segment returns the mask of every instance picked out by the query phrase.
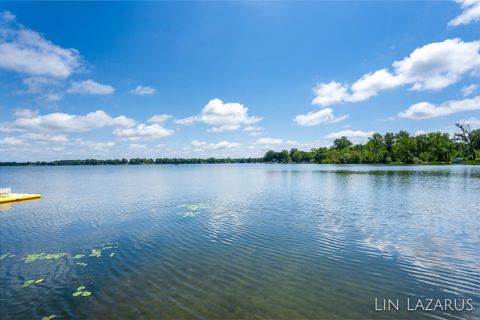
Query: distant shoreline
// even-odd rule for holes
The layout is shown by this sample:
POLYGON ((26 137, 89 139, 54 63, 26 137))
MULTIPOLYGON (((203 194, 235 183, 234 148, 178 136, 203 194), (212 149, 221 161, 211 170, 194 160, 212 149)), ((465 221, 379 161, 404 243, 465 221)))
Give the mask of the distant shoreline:
POLYGON ((178 159, 172 158, 170 162, 157 162, 153 159, 129 159, 126 163, 119 160, 100 160, 96 159, 76 160, 39 161, 33 162, 0 162, 0 167, 41 167, 64 166, 132 166, 155 165, 180 165, 203 164, 324 164, 329 165, 333 164, 340 165, 352 165, 352 164, 377 166, 381 165, 394 166, 416 166, 437 165, 441 166, 450 165, 480 165, 480 160, 468 160, 459 163, 449 162, 432 162, 410 163, 401 162, 379 163, 358 163, 312 162, 295 162, 291 161, 287 162, 265 161, 261 158, 251 158, 231 159, 227 158, 193 159, 178 159), (152 162, 148 160, 154 160, 152 162))
POLYGON ((480 164, 480 129, 471 130, 469 125, 455 124, 462 131, 451 138, 448 133, 434 132, 420 134, 413 136, 405 131, 384 134, 374 133, 365 144, 355 144, 345 136, 335 139, 332 146, 326 147, 313 148, 308 151, 303 151, 296 148, 280 151, 268 150, 263 157, 233 158, 158 158, 104 159, 58 160, 54 161, 0 162, 0 166, 50 166, 73 165, 118 165, 171 164, 175 165, 186 164, 217 164, 240 163, 288 163, 345 164, 370 164, 417 165, 480 164))

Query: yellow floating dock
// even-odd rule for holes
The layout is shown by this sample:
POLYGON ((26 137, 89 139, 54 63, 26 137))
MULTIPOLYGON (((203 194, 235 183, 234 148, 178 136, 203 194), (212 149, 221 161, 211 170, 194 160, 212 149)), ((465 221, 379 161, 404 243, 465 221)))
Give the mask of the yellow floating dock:
POLYGON ((41 195, 39 194, 21 194, 12 193, 8 194, 4 194, 0 195, 0 203, 4 203, 20 201, 26 200, 37 199, 41 198, 41 195))

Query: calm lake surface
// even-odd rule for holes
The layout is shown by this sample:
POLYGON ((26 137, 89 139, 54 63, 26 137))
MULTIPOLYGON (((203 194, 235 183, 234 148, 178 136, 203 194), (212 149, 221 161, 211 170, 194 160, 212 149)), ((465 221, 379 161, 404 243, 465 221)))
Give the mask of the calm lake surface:
POLYGON ((0 261, 0 319, 40 319, 47 315, 56 315, 56 319, 71 318, 110 319, 164 318, 269 319, 333 319, 393 318, 480 319, 480 166, 259 165, 237 165, 6 167, 0 167, 0 186, 8 186, 21 193, 41 193, 44 199, 0 206, 0 255, 11 253, 0 261), (407 297, 414 303, 419 299, 473 299, 474 311, 406 311, 407 297), (399 299, 399 311, 375 311, 374 298, 383 299, 399 299), (91 296, 72 296, 81 285, 91 296), (35 261, 25 262, 26 255, 46 253, 35 261), (45 279, 24 288, 24 282, 31 279, 45 279))

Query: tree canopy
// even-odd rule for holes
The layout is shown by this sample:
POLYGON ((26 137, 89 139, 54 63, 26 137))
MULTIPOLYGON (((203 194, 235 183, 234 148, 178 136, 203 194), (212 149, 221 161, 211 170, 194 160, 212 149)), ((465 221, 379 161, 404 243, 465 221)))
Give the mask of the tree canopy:
POLYGON ((130 165, 153 164, 204 164, 227 163, 388 163, 441 163, 460 162, 464 160, 470 160, 475 161, 480 153, 480 129, 471 130, 470 126, 463 124, 456 124, 460 131, 451 138, 448 133, 435 132, 413 135, 405 131, 384 134, 374 133, 365 144, 355 144, 346 137, 335 139, 331 147, 324 147, 314 148, 308 151, 303 151, 295 148, 280 151, 268 150, 262 158, 155 158, 112 159, 102 160, 95 159, 24 162, 0 162, 0 166, 30 166, 83 165, 130 165))

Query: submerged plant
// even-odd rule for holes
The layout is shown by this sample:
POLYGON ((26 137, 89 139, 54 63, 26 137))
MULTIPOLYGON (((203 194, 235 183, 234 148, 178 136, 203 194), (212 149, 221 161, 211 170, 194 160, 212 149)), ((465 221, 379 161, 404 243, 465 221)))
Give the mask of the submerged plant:
POLYGON ((102 249, 92 249, 92 251, 90 255, 92 257, 101 257, 102 253, 102 249))
POLYGON ((109 256, 112 257, 115 255, 115 252, 112 252, 112 254, 111 252, 109 256))
POLYGON ((89 263, 79 262, 74 263, 79 266, 87 266, 88 264, 89 263))
POLYGON ((0 256, 0 260, 6 259, 7 258, 11 258, 15 257, 15 254, 9 253, 5 253, 7 254, 4 254, 0 256))
POLYGON ((84 286, 79 286, 76 290, 76 291, 71 295, 75 297, 80 296, 84 296, 86 297, 91 295, 92 293, 90 291, 84 290, 87 288, 84 286))
POLYGON ((180 216, 185 217, 193 217, 198 215, 198 213, 196 212, 190 211, 186 211, 188 212, 183 212, 179 213, 180 216))
POLYGON ((22 286, 22 288, 26 288, 33 284, 35 284, 40 283, 44 281, 44 279, 40 279, 34 280, 36 279, 29 279, 31 280, 26 280, 22 286))
POLYGON ((73 257, 75 259, 80 259, 86 256, 83 254, 78 254, 73 257))
POLYGON ((194 204, 183 204, 178 206, 178 208, 185 208, 189 211, 180 212, 179 215, 181 215, 183 217, 192 217, 197 216, 200 212, 201 211, 208 208, 208 205, 206 204, 201 203, 198 203, 194 204))
POLYGON ((43 253, 33 253, 35 254, 30 254, 23 258, 23 259, 25 262, 26 263, 30 263, 39 260, 56 260, 61 258, 65 256, 67 254, 65 253, 53 253, 49 254, 43 253))
POLYGON ((46 316, 42 317, 42 320, 50 320, 56 317, 56 315, 48 315, 50 316, 46 316))

